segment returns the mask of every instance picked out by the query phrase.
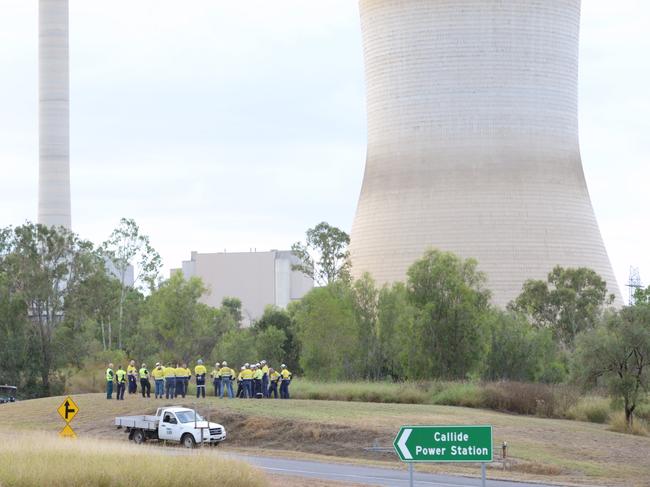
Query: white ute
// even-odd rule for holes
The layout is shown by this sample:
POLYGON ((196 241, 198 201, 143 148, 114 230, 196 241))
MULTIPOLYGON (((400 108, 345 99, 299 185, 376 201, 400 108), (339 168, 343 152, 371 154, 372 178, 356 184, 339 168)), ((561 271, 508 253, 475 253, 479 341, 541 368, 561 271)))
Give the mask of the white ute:
POLYGON ((225 428, 220 424, 208 422, 192 409, 181 407, 157 408, 155 416, 148 415, 115 417, 115 425, 119 428, 125 428, 130 440, 138 444, 143 443, 148 440, 156 440, 178 442, 188 448, 192 448, 199 444, 207 443, 213 445, 217 445, 226 438, 225 428))

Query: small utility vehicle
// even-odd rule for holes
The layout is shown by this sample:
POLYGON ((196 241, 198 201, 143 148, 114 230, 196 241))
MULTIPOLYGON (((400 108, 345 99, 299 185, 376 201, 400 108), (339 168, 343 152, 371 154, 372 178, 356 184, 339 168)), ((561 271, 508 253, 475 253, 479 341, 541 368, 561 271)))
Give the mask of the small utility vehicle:
POLYGON ((217 445, 226 439, 226 432, 223 426, 216 423, 208 422, 192 409, 181 407, 158 408, 155 415, 125 416, 115 418, 115 424, 118 429, 125 428, 125 432, 129 434, 129 439, 138 444, 143 443, 148 440, 155 440, 177 442, 188 448, 193 448, 198 444, 204 444, 217 445))

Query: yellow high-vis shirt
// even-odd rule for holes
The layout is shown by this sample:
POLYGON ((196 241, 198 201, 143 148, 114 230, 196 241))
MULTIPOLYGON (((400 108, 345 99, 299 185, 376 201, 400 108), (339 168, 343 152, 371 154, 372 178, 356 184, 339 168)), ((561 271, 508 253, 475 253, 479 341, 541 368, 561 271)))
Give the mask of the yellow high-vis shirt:
POLYGON ((195 368, 195 373, 197 376, 201 375, 205 375, 207 374, 207 370, 205 366, 203 365, 196 365, 195 368))
POLYGON ((153 369, 152 374, 155 380, 160 380, 164 378, 164 372, 165 372, 163 367, 157 367, 153 369))
POLYGON ((281 372, 282 379, 286 380, 290 380, 292 375, 288 369, 283 369, 281 372))
POLYGON ((164 374, 163 374, 165 378, 171 378, 176 376, 176 369, 172 367, 165 367, 164 370, 164 374))
POLYGON ((239 381, 243 380, 243 371, 240 371, 240 372, 237 377, 238 382, 239 381))
POLYGON ((244 369, 246 370, 242 371, 242 377, 244 380, 251 379, 253 378, 253 374, 252 370, 248 369, 244 369))
POLYGON ((129 365, 126 371, 127 375, 135 375, 137 374, 137 370, 135 366, 129 365))
POLYGON ((263 375, 264 374, 268 374, 269 370, 269 367, 266 365, 265 364, 262 368, 263 375))
POLYGON ((257 380, 261 380, 263 377, 263 373, 261 369, 258 369, 254 372, 253 377, 253 378, 257 380))
POLYGON ((276 371, 274 371, 274 372, 270 374, 270 380, 273 382, 277 382, 280 377, 280 373, 279 373, 276 371))
POLYGON ((186 377, 191 377, 192 374, 190 369, 188 368, 185 369, 186 377))
POLYGON ((186 373, 186 369, 182 367, 177 367, 175 370, 176 374, 176 378, 177 377, 183 378, 187 376, 186 373))
POLYGON ((230 377, 234 377, 234 372, 228 367, 222 367, 219 371, 219 376, 223 377, 221 378, 230 377))

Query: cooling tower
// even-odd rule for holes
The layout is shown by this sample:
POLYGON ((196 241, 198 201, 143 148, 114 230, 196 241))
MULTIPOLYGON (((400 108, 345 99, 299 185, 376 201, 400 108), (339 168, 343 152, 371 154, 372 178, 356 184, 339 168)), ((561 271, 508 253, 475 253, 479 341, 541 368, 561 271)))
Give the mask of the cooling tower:
POLYGON ((495 305, 504 305, 518 295, 525 279, 543 279, 555 265, 590 267, 600 274, 621 303, 620 292, 595 218, 582 169, 578 136, 578 67, 580 0, 360 0, 367 95, 368 143, 365 173, 352 233, 350 250, 354 277, 368 271, 380 284, 403 280, 410 265, 431 247, 478 259, 480 269, 487 274, 495 305))
POLYGON ((39 0, 39 185, 38 222, 50 226, 63 226, 70 229, 71 219, 69 157, 69 58, 68 35, 68 0, 39 0))

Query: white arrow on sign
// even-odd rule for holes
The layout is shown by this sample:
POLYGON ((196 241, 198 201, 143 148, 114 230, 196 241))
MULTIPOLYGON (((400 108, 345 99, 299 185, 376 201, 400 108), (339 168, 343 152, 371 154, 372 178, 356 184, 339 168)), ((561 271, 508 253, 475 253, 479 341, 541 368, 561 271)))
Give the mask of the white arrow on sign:
POLYGON ((398 447, 402 453, 405 459, 409 460, 413 458, 410 452, 406 446, 406 443, 411 434, 413 430, 411 429, 405 429, 398 442, 398 447))

